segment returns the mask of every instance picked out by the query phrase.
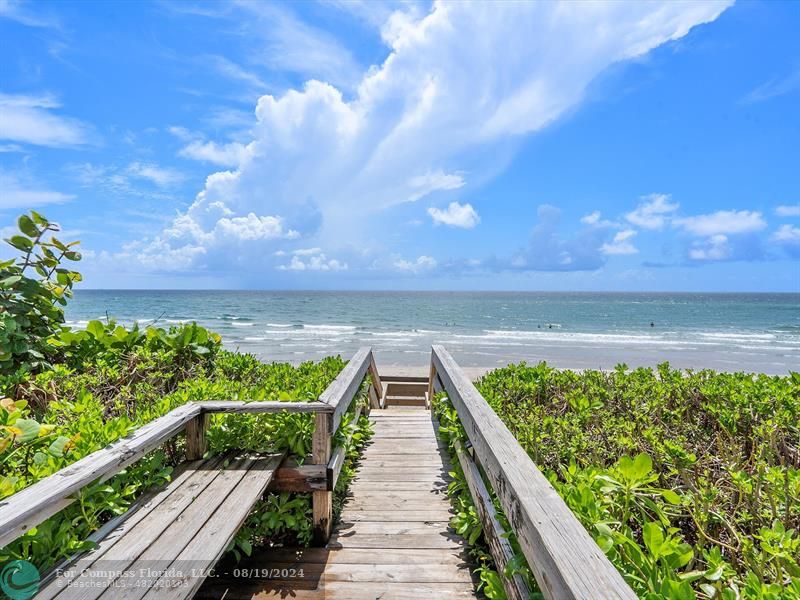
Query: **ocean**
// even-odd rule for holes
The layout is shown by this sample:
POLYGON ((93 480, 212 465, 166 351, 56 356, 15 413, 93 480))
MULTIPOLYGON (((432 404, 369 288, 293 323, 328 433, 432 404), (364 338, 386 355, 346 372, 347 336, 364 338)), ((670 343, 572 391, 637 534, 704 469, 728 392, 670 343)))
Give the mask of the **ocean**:
POLYGON ((634 366, 652 366, 665 361, 682 368, 754 371, 780 375, 800 368, 800 294, 589 293, 393 292, 151 291, 77 291, 66 312, 69 325, 81 327, 89 320, 111 318, 123 323, 169 325, 193 320, 221 334, 226 347, 254 354, 266 361, 303 362, 336 353, 348 358, 359 346, 372 345, 379 365, 427 365, 432 344, 444 344, 462 366, 489 368, 520 361, 533 363, 545 360, 556 367, 609 369, 620 363, 634 366))

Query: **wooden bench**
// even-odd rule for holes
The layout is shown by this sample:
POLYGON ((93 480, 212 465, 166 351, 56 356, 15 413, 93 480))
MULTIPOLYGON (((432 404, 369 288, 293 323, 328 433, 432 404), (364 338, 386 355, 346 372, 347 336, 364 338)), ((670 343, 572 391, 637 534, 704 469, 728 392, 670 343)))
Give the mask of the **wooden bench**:
POLYGON ((227 548, 251 510, 266 490, 284 456, 280 454, 264 456, 238 456, 233 452, 211 458, 184 463, 167 486, 126 513, 124 520, 111 530, 102 532, 94 550, 57 570, 54 577, 40 590, 39 598, 63 600, 109 598, 120 599, 159 598, 191 598, 227 548))
MULTIPOLYGON (((169 485, 135 503, 127 513, 110 521, 89 538, 98 546, 49 574, 42 583, 38 597, 66 599, 125 598, 190 598, 222 555, 257 501, 268 490, 312 493, 314 537, 323 546, 330 536, 333 492, 345 458, 345 446, 332 447, 333 438, 368 373, 371 377, 370 404, 377 407, 380 382, 370 347, 358 351, 316 402, 243 401, 208 401, 187 403, 48 477, 0 501, 0 548, 5 546, 75 501, 82 487, 108 479, 185 430, 187 462, 178 466, 169 485), (307 413, 315 422, 311 457, 287 457, 283 454, 262 456, 242 455, 233 452, 202 460, 206 450, 205 433, 211 413, 261 414, 282 412, 307 413)), ((357 419, 362 407, 356 406, 353 415, 357 419)), ((356 429, 354 424, 345 433, 346 438, 356 429)))

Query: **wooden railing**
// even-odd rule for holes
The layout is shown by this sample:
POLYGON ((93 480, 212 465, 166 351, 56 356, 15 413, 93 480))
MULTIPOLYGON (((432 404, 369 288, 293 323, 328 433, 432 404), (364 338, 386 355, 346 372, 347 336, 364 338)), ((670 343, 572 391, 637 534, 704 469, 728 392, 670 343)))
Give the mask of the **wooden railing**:
POLYGON ((315 539, 322 544, 330 537, 332 514, 332 495, 344 458, 344 448, 331 449, 331 442, 344 414, 355 398, 367 371, 372 372, 371 406, 375 406, 376 389, 381 389, 371 349, 367 347, 359 350, 316 402, 262 402, 220 401, 190 402, 175 409, 104 448, 93 453, 40 481, 0 501, 0 549, 73 502, 75 493, 91 483, 108 479, 181 432, 186 431, 186 455, 189 460, 201 458, 206 449, 205 433, 211 413, 270 413, 285 412, 313 414, 315 419, 311 461, 299 466, 295 459, 288 459, 277 471, 270 490, 308 492, 313 494, 315 539))
POLYGON ((545 597, 558 600, 579 599, 635 599, 636 595, 489 405, 443 346, 432 346, 430 393, 443 388, 457 412, 471 445, 470 453, 457 447, 458 457, 483 524, 486 537, 500 571, 507 594, 511 599, 527 598, 529 593, 521 577, 505 578, 501 573, 513 554, 497 515, 481 472, 485 475, 493 490, 545 597))

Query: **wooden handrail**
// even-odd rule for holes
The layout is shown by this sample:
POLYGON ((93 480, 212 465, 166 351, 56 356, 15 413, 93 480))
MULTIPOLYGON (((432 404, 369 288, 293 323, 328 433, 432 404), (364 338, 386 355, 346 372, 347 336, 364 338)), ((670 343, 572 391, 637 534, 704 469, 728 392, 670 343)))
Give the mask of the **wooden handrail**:
POLYGON ((71 495, 92 482, 109 478, 182 430, 189 421, 201 414, 201 408, 192 402, 175 409, 104 448, 94 452, 63 469, 0 501, 0 547, 4 546, 70 504, 74 500, 71 495))
POLYGON ((330 405, 317 401, 306 402, 282 401, 201 401, 195 403, 201 407, 203 413, 273 413, 281 412, 300 413, 333 413, 333 409, 330 405))
MULTIPOLYGON (((333 456, 344 452, 332 447, 332 439, 340 425, 343 416, 354 400, 368 371, 378 372, 374 369, 374 359, 370 347, 361 347, 336 378, 320 395, 319 402, 332 407, 332 413, 317 413, 315 417, 315 429, 312 441, 312 464, 325 464, 327 469, 333 456)), ((333 495, 331 481, 336 464, 330 466, 329 490, 312 492, 312 513, 314 542, 320 545, 328 542, 332 528, 332 507, 333 495)), ((380 381, 373 382, 373 386, 380 386, 380 381)), ((334 475, 338 477, 338 470, 334 475)))
POLYGON ((437 374, 458 415, 482 467, 519 542, 521 548, 545 597, 553 600, 635 599, 636 595, 514 437, 443 346, 435 345, 432 349, 432 381, 437 374))
POLYGON ((323 392, 319 397, 319 401, 333 407, 333 414, 331 426, 331 431, 335 432, 341 422, 342 416, 348 409, 352 401, 359 389, 372 361, 371 347, 361 347, 336 378, 323 392))

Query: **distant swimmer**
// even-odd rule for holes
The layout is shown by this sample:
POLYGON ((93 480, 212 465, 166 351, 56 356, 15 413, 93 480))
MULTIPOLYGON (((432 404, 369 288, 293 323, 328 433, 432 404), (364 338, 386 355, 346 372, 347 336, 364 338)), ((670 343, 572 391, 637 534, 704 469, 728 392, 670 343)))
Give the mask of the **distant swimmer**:
POLYGON ((650 322, 650 326, 651 328, 655 327, 654 322, 650 322))
POLYGON ((548 328, 551 329, 553 328, 552 324, 550 324, 549 323, 548 328))

